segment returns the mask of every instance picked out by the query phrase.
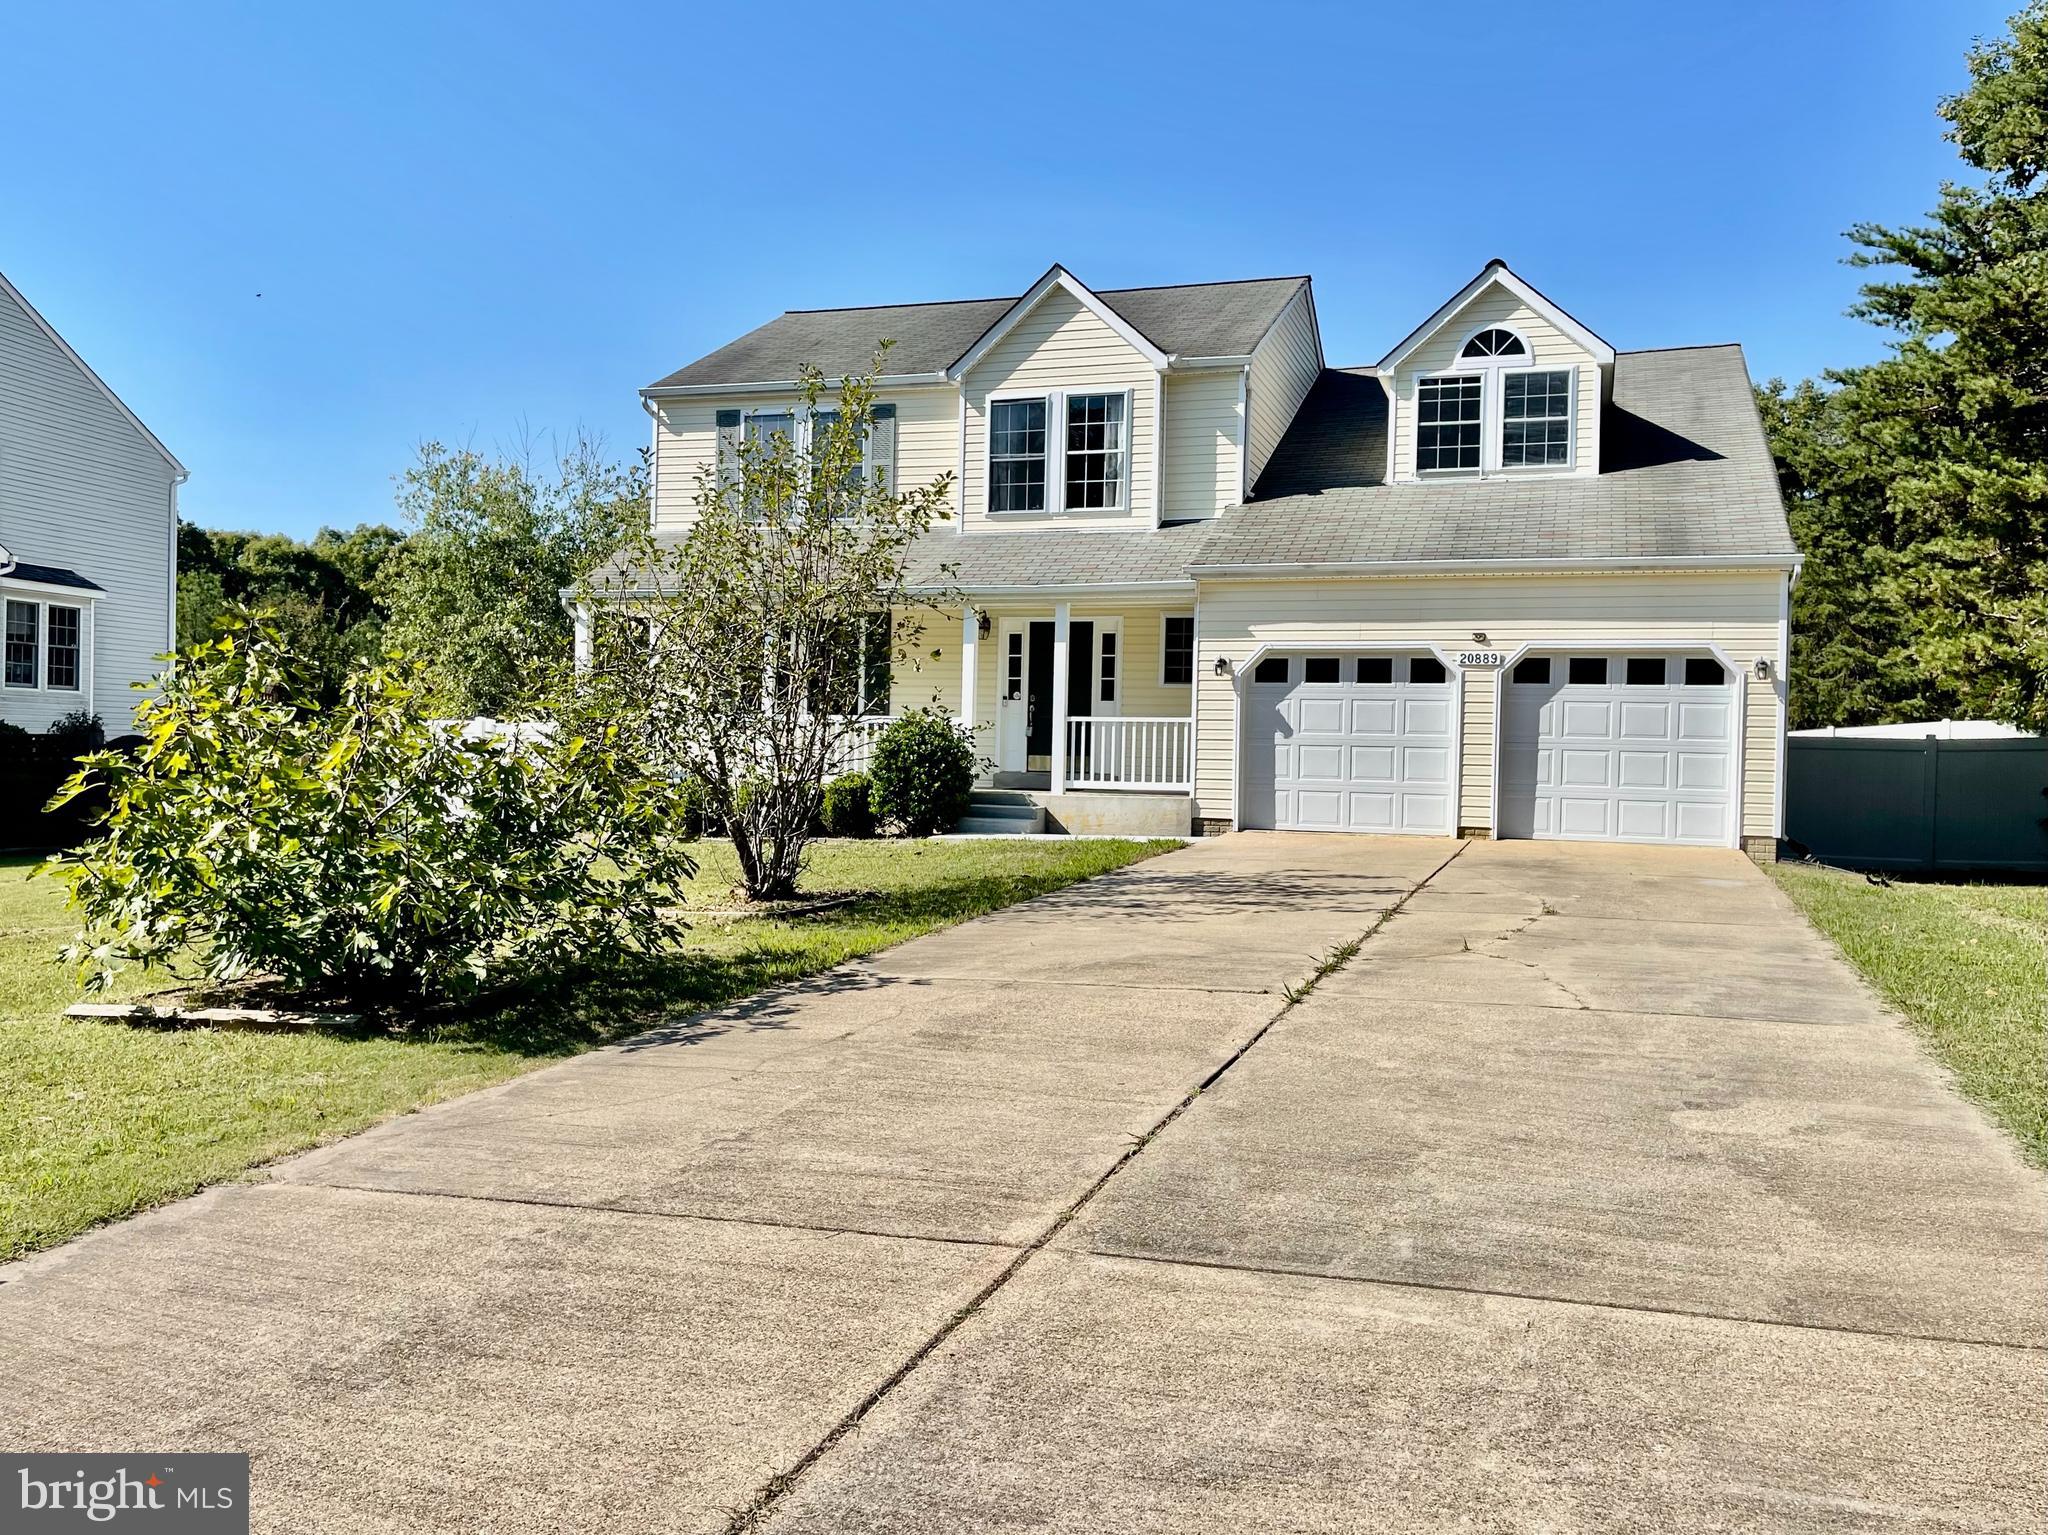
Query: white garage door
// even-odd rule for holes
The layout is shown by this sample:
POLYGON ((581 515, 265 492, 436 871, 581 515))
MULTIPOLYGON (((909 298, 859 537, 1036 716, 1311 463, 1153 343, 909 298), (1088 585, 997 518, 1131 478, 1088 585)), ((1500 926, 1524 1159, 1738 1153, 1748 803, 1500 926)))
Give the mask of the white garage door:
POLYGON ((1340 655, 1304 653, 1262 658, 1248 686, 1244 732, 1246 805, 1240 822, 1249 827, 1439 835, 1453 833, 1454 702, 1451 681, 1442 663, 1429 654, 1340 655))
POLYGON ((1504 683, 1500 836, 1727 846, 1733 839, 1737 691, 1734 677, 1716 660, 1706 655, 1531 655, 1519 662, 1504 683))

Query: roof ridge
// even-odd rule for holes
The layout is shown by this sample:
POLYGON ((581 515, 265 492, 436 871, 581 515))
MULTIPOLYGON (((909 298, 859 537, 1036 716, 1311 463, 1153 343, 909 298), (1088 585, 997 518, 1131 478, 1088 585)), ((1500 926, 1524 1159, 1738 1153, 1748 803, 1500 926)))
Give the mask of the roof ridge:
POLYGON ((1636 348, 1624 350, 1617 349, 1616 357, 1696 350, 1741 349, 1741 343, 1736 341, 1729 342, 1688 344, 1659 347, 1636 348))
POLYGON ((1143 291, 1170 291, 1190 288, 1241 285, 1255 283, 1312 281, 1312 274, 1303 273, 1188 282, 1168 284, 1141 284, 1119 289, 1091 289, 1099 296, 1111 293, 1129 293, 1143 291))
POLYGON ((784 314, 849 313, 880 309, 905 308, 923 308, 982 303, 998 303, 1015 304, 1022 294, 939 300, 908 301, 859 305, 825 306, 784 310, 784 314))
MULTIPOLYGON (((936 300, 919 300, 857 305, 820 306, 786 309, 783 314, 851 313, 878 309, 921 308, 998 302, 1013 304, 1023 297, 1022 293, 936 300)), ((1180 290, 1189 288, 1245 285, 1256 283, 1312 281, 1312 274, 1303 273, 1187 282, 1168 284, 1139 284, 1117 289, 1090 289, 1098 295, 1180 290)))

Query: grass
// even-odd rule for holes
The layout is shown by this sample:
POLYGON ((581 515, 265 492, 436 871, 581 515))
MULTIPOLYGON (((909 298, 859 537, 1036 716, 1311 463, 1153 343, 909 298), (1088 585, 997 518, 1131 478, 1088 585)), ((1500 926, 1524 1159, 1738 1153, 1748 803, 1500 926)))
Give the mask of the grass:
POLYGON ((1780 864, 1773 870, 1780 885, 1820 929, 1835 941, 1870 982, 1902 1011, 1965 1093, 2015 1136, 2029 1162, 2048 1168, 2048 1070, 2044 1070, 2044 1015, 2048 1015, 2048 887, 1896 881, 1887 888, 1870 884, 1863 876, 1815 866, 1780 864))
MULTIPOLYGON (((71 973, 50 958, 70 930, 60 886, 26 877, 33 860, 0 858, 0 1261, 57 1243, 89 1227, 232 1177, 263 1161, 360 1130, 381 1119, 486 1086, 546 1063, 1165 851, 1172 842, 1048 840, 816 844, 806 885, 821 892, 860 891, 859 899, 806 917, 703 919, 678 954, 557 981, 473 1010, 420 1021, 408 1031, 269 1033, 205 1029, 161 1030, 62 1018, 62 1009, 79 996, 71 973)), ((729 847, 707 845, 689 906, 709 910, 734 906, 735 864, 729 847)), ((168 986, 160 974, 123 977, 116 998, 168 986)))

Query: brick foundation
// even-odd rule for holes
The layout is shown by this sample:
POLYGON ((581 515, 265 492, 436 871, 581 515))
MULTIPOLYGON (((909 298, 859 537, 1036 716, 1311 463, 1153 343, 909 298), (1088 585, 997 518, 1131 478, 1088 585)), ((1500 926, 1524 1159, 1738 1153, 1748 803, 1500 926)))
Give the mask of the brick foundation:
POLYGON ((1233 828, 1228 818, 1198 817, 1191 820, 1191 833, 1196 836, 1214 836, 1228 833, 1233 828))
POLYGON ((1778 857, 1778 843, 1776 837, 1758 837, 1744 836, 1742 840, 1742 851, 1761 866, 1776 862, 1778 857))
POLYGON ((1471 826, 1461 826, 1457 832, 1457 836, 1464 839, 1483 840, 1491 840, 1493 836, 1491 828, 1471 826))

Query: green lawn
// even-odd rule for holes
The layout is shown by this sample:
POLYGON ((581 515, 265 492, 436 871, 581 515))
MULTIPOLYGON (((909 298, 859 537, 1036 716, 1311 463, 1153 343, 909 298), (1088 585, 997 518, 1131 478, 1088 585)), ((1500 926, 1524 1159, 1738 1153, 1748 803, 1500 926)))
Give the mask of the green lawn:
POLYGON ((1806 865, 1778 864, 1774 871, 1780 885, 1820 929, 1834 939, 1863 974, 1903 1012, 1963 1089, 2016 1137, 2029 1161, 2048 1167, 2048 1070, 2044 1070, 2044 1015, 2048 1015, 2048 886, 1899 882, 1875 887, 1861 875, 1806 865))
MULTIPOLYGON (((204 1029, 163 1030, 63 1019, 60 1011, 78 996, 70 973, 50 958, 69 931, 60 886, 26 877, 33 860, 0 859, 0 1260, 63 1240, 86 1228, 235 1175, 253 1164, 361 1129, 379 1119, 488 1085, 555 1059, 1165 851, 1173 842, 1048 841, 828 842, 816 845, 806 886, 819 892, 862 891, 860 900, 814 915, 777 919, 708 917, 696 923, 682 954, 566 981, 483 1011, 422 1019, 408 1032, 275 1034, 204 1029)), ((690 905, 708 910, 731 907, 735 866, 729 847, 708 845, 690 905)), ((128 977, 115 996, 164 988, 162 974, 128 977)))

